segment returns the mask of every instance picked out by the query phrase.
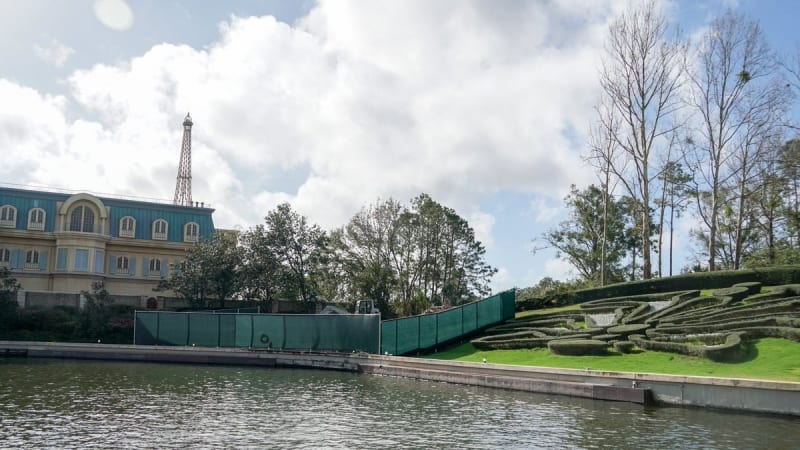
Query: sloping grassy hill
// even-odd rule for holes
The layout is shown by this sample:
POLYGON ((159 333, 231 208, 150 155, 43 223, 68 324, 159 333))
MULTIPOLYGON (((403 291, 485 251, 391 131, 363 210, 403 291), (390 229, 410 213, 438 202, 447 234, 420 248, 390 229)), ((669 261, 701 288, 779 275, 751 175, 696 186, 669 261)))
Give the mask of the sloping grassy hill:
POLYGON ((519 313, 514 320, 486 330, 485 334, 464 345, 430 356, 430 358, 503 364, 643 373, 652 373, 760 379, 800 382, 800 284, 762 287, 760 282, 743 282, 728 288, 702 291, 696 290, 654 294, 643 294, 593 300, 576 305, 519 313))
POLYGON ((606 356, 566 356, 552 355, 547 348, 485 351, 477 350, 472 344, 467 343, 443 352, 429 355, 428 358, 472 362, 482 362, 485 357, 488 363, 557 368, 586 369, 621 372, 670 374, 738 378, 761 379, 781 381, 800 382, 800 343, 774 338, 764 338, 753 343, 745 360, 737 363, 719 363, 702 358, 655 351, 637 351, 627 354, 611 352, 606 356))

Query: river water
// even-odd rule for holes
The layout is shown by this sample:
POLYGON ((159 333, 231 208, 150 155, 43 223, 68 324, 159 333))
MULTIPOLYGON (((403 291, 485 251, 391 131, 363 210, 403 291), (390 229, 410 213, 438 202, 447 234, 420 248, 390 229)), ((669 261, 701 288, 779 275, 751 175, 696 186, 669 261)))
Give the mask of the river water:
POLYGON ((797 418, 674 407, 654 407, 454 385, 339 372, 189 365, 0 358, 0 448, 444 448, 506 448, 713 449, 750 448, 790 449, 800 447, 800 422, 797 418))

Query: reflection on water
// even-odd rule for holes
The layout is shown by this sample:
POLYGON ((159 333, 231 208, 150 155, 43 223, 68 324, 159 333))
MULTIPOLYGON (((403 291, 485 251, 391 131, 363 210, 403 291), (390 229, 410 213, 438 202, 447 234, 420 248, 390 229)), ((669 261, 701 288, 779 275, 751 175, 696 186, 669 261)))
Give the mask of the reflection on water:
POLYGON ((649 408, 630 404, 587 400, 337 372, 184 365, 0 358, 0 448, 12 447, 217 448, 225 447, 292 448, 613 448, 618 449, 679 448, 797 448, 799 435, 797 418, 742 414, 681 408, 649 408))

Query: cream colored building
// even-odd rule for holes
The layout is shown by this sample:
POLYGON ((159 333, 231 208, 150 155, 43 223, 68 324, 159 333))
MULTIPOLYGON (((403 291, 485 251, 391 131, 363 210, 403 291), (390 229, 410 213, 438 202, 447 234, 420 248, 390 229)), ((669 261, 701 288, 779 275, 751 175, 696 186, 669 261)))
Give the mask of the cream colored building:
POLYGON ((18 299, 21 306, 53 306, 58 304, 81 305, 80 291, 90 291, 93 281, 103 281, 114 301, 149 308, 169 306, 170 293, 152 291, 159 280, 167 276, 171 266, 183 258, 187 248, 214 231, 212 209, 200 204, 191 207, 155 202, 102 197, 86 193, 73 194, 0 187, 0 266, 7 266, 23 288, 18 299))

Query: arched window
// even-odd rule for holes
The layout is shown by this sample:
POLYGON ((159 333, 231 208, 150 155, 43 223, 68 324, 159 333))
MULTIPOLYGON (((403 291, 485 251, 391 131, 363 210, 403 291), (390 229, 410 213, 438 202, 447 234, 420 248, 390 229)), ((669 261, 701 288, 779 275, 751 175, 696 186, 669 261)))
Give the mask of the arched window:
POLYGON ((129 262, 128 257, 124 256, 120 256, 119 258, 118 256, 116 263, 116 267, 118 271, 127 271, 129 267, 129 262))
POLYGON ((89 208, 85 206, 79 206, 72 210, 70 217, 69 231, 88 232, 94 232, 94 212, 89 208))
POLYGON ((9 205, 3 205, 0 209, 0 227, 7 227, 12 228, 16 227, 16 207, 9 205))
POLYGON ((194 222, 190 222, 185 225, 184 230, 184 242, 198 242, 199 236, 199 225, 194 222))
POLYGON ((26 252, 26 265, 34 265, 38 266, 39 260, 39 252, 35 250, 31 250, 26 252))
POLYGON ((29 211, 28 220, 28 229, 33 230, 44 231, 45 215, 45 211, 41 208, 34 208, 29 211))
POLYGON ((167 221, 162 219, 158 219, 153 223, 152 236, 152 240, 167 240, 168 225, 167 221))
POLYGON ((5 248, 0 248, 0 263, 6 263, 10 262, 10 253, 9 249, 5 248))
POLYGON ((135 237, 135 228, 136 222, 134 218, 130 216, 124 216, 120 221, 119 237, 124 237, 131 238, 135 237))
POLYGON ((149 268, 151 275, 157 275, 160 273, 161 269, 161 261, 158 259, 154 258, 150 260, 150 268, 149 268))

